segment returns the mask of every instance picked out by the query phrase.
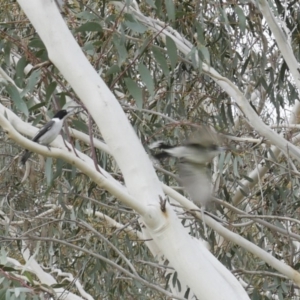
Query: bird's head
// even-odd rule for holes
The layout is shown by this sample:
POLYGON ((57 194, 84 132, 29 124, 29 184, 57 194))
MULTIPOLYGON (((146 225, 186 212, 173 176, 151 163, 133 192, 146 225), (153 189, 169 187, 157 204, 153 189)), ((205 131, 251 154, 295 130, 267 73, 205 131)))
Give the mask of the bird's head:
POLYGON ((220 146, 220 138, 217 134, 207 127, 202 127, 191 134, 189 138, 183 143, 187 150, 182 153, 182 159, 188 162, 200 164, 204 164, 209 162, 216 156, 226 149, 220 146))
POLYGON ((54 118, 62 120, 71 115, 74 113, 76 108, 72 107, 68 107, 70 108, 63 109, 57 112, 53 117, 54 120, 54 118))

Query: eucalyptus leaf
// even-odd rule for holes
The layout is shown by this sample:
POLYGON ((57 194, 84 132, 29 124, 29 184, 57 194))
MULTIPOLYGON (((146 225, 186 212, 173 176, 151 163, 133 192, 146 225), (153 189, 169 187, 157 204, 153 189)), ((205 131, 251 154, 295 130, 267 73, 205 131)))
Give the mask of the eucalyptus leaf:
POLYGON ((113 37, 113 42, 117 51, 119 55, 118 60, 120 66, 127 58, 128 56, 128 53, 122 40, 119 36, 115 35, 113 37))
POLYGON ((50 98, 54 92, 57 86, 57 83, 54 81, 50 83, 46 88, 46 93, 45 102, 47 102, 51 99, 50 98))
POLYGON ((237 178, 241 177, 239 176, 238 165, 238 161, 237 157, 234 157, 233 164, 233 168, 234 174, 237 178))
POLYGON ((25 96, 27 93, 31 93, 34 89, 36 85, 36 84, 40 78, 41 74, 41 70, 34 70, 30 75, 27 81, 27 84, 23 91, 21 93, 21 97, 25 96))
POLYGON ((174 21, 175 19, 175 10, 174 1, 172 0, 165 0, 165 4, 167 12, 167 17, 168 15, 169 20, 174 21))
POLYGON ((45 46, 41 39, 37 38, 35 38, 31 40, 28 45, 30 47, 36 48, 45 49, 45 46))
POLYGON ((153 79, 149 70, 143 63, 140 63, 138 67, 138 70, 141 76, 142 81, 145 83, 150 94, 153 95, 154 93, 154 84, 153 79))
POLYGON ((53 161, 51 157, 47 157, 45 167, 45 174, 48 188, 49 187, 52 185, 53 175, 53 161))
POLYGON ((142 24, 138 22, 133 22, 125 21, 124 23, 127 27, 135 32, 143 34, 141 33, 144 33, 147 29, 147 27, 142 24))
POLYGON ((171 66, 174 71, 175 68, 178 60, 177 53, 177 47, 173 39, 168 36, 166 38, 166 42, 167 52, 170 59, 171 66))
POLYGON ((26 104, 22 98, 21 97, 19 92, 15 86, 13 84, 9 83, 6 86, 6 90, 10 96, 12 100, 16 106, 17 109, 22 112, 27 116, 29 115, 29 112, 26 104))
POLYGON ((97 22, 88 22, 80 26, 76 29, 76 32, 84 32, 89 31, 94 32, 92 31, 101 32, 103 31, 101 24, 97 22))
MULTIPOLYGON (((26 66, 28 63, 25 56, 24 56, 20 58, 17 64, 16 69, 16 78, 18 82, 22 82, 24 79, 25 75, 24 70, 26 66)), ((18 84, 19 87, 22 87, 22 85, 18 84)))
POLYGON ((86 133, 88 133, 88 127, 86 123, 87 122, 85 122, 81 120, 72 120, 72 124, 76 130, 77 129, 79 131, 86 133))
POLYGON ((76 17, 84 20, 97 20, 98 18, 95 14, 87 10, 85 11, 83 11, 77 14, 76 13, 76 17))
POLYGON ((156 60, 160 65, 166 77, 169 77, 169 73, 170 74, 166 58, 165 57, 160 50, 156 49, 157 48, 152 47, 153 54, 156 60))
POLYGON ((244 32, 245 34, 246 26, 246 18, 243 11, 239 6, 235 6, 235 11, 238 16, 239 24, 240 28, 243 34, 244 32))
POLYGON ((125 78, 124 80, 127 88, 130 94, 131 94, 135 101, 138 108, 141 109, 143 108, 143 95, 142 90, 137 84, 137 83, 130 78, 125 78))
POLYGON ((202 61, 204 61, 208 64, 210 64, 210 54, 208 50, 205 46, 201 45, 200 45, 198 49, 199 49, 199 56, 201 57, 202 61))
POLYGON ((150 6, 155 9, 156 7, 155 2, 152 0, 146 0, 146 3, 150 6))

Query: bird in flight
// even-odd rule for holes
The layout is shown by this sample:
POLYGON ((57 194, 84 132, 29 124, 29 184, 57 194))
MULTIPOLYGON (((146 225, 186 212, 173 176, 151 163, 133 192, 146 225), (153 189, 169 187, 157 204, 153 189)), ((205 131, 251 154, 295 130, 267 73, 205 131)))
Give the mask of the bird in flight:
POLYGON ((189 195, 191 199, 197 206, 201 207, 201 211, 205 234, 207 238, 207 231, 204 219, 204 212, 207 205, 211 201, 212 188, 210 171, 206 165, 211 162, 213 158, 222 152, 225 148, 219 146, 220 140, 217 134, 215 133, 207 127, 204 127, 192 133, 190 137, 179 146, 171 146, 161 141, 154 142, 148 147, 151 149, 159 149, 153 156, 158 160, 168 157, 174 157, 178 159, 178 181, 189 195))

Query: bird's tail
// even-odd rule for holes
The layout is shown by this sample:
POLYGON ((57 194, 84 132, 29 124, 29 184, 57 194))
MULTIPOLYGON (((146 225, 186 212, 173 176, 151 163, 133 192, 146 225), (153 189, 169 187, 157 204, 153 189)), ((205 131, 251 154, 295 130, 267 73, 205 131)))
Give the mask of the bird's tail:
POLYGON ((151 150, 155 149, 159 149, 162 151, 152 155, 157 159, 161 159, 172 156, 169 152, 163 150, 166 150, 174 148, 173 146, 168 145, 161 141, 157 141, 149 145, 149 147, 151 150))
POLYGON ((21 162, 24 166, 26 162, 29 158, 31 154, 32 153, 27 150, 26 149, 21 159, 21 162))

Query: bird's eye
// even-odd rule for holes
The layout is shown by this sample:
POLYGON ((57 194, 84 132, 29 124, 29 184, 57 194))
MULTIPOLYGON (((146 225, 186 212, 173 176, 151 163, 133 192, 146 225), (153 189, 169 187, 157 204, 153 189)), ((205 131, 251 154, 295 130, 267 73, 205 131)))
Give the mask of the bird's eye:
POLYGON ((215 145, 211 145, 209 148, 212 150, 218 150, 219 148, 219 146, 215 145))
POLYGON ((203 145, 198 143, 189 143, 187 146, 197 149, 202 149, 207 148, 203 145))

